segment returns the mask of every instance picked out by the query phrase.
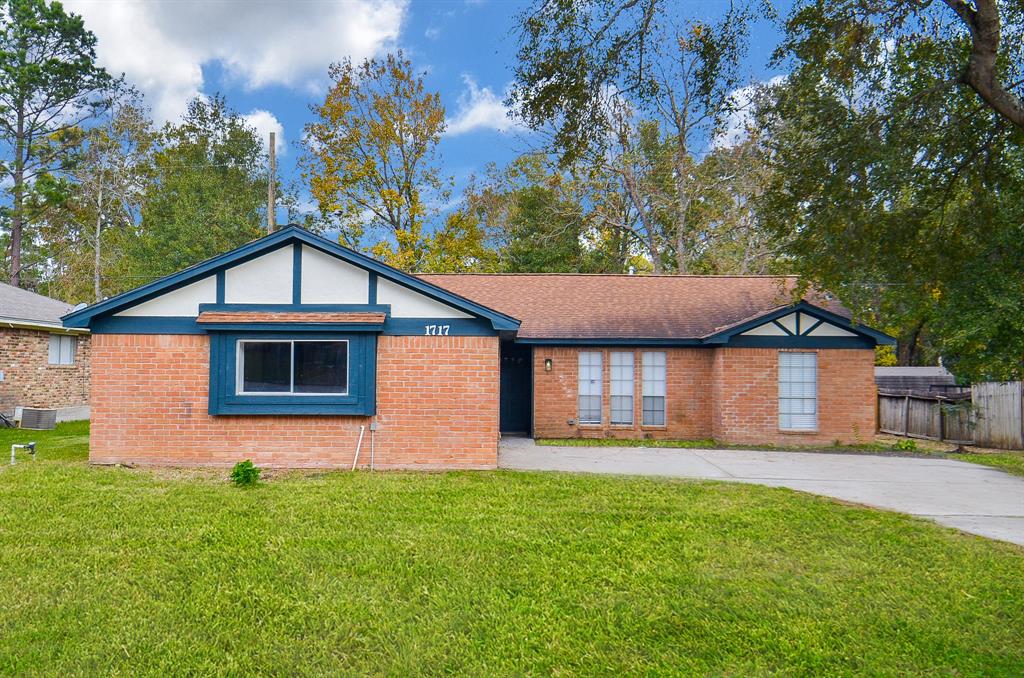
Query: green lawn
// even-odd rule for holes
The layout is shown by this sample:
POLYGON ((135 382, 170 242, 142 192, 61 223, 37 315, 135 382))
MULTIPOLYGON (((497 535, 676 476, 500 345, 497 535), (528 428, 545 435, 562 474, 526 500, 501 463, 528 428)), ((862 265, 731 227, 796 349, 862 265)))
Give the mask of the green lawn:
POLYGON ((88 467, 84 425, 73 425, 48 434, 0 430, 0 449, 35 436, 41 457, 0 471, 0 673, 53 675, 307 673, 519 675, 526 674, 714 674, 1024 675, 1024 550, 890 513, 868 510, 785 490, 746 485, 513 472, 281 474, 250 491, 225 483, 226 471, 177 472, 88 467))

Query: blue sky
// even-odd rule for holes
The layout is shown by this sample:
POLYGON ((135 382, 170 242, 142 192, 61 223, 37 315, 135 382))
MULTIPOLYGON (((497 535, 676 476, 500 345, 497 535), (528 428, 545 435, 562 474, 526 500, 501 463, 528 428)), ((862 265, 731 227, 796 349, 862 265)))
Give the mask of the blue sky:
MULTIPOLYGON (((439 149, 444 173, 455 178, 457 196, 471 175, 482 171, 488 162, 503 164, 535 145, 537 140, 505 118, 502 102, 512 77, 516 55, 515 16, 529 3, 507 0, 406 1, 402 0, 302 0, 279 2, 275 0, 66 0, 67 7, 84 17, 88 28, 97 34, 99 59, 110 71, 121 73, 142 90, 158 121, 176 118, 192 95, 220 92, 264 134, 273 128, 285 141, 278 145, 280 178, 286 182, 299 177, 296 167, 303 125, 313 117, 308 106, 323 99, 328 65, 346 56, 359 59, 401 49, 425 75, 425 86, 440 93, 450 124, 439 149)), ((778 40, 773 28, 764 22, 755 28, 747 71, 751 82, 775 75, 765 67, 768 56, 778 40)), ((678 5, 681 15, 704 18, 717 16, 727 4, 718 0, 685 0, 678 5)))

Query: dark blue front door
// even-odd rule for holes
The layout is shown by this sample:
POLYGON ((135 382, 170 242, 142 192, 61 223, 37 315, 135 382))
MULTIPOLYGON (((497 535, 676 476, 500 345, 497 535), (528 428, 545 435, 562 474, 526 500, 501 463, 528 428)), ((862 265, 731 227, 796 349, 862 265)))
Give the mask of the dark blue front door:
POLYGON ((531 430, 532 398, 532 347, 510 342, 501 342, 500 388, 500 432, 512 434, 529 434, 531 430))

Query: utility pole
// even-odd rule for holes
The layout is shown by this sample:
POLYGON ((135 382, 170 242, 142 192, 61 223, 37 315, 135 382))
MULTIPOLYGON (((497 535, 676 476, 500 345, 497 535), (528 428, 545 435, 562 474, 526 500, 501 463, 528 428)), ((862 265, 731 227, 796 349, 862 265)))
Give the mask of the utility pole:
POLYGON ((268 232, 273 232, 276 227, 275 200, 275 184, 276 168, 275 145, 275 132, 271 131, 269 134, 269 159, 267 225, 268 232))

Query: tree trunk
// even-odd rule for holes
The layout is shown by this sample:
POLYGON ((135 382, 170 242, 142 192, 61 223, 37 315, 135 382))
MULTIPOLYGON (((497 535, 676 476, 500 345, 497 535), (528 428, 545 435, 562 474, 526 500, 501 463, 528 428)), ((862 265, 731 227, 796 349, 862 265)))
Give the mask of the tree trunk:
POLYGON ((103 210, 103 192, 102 175, 98 189, 97 212, 95 231, 94 254, 94 272, 93 276, 94 296, 95 303, 102 301, 101 284, 101 241, 103 210))
MULTIPOLYGON (((691 199, 688 188, 689 158, 686 148, 685 136, 681 132, 677 142, 677 149, 675 161, 676 217, 675 231, 677 274, 682 275, 688 273, 690 260, 687 244, 688 212, 691 199)), ((680 130, 685 129, 685 121, 680 124, 680 130)))
POLYGON ((25 154, 24 123, 24 114, 23 107, 19 107, 17 122, 17 133, 15 146, 13 198, 12 211, 10 248, 11 256, 11 268, 10 275, 11 285, 15 287, 21 287, 21 271, 22 259, 21 255, 23 228, 23 205, 25 154))
POLYGON ((991 109, 1020 129, 1024 129, 1024 103, 1001 83, 998 77, 998 50, 1001 37, 1001 23, 998 4, 993 0, 978 0, 973 7, 963 0, 943 0, 952 9, 970 30, 972 41, 971 52, 960 80, 974 90, 991 109))

